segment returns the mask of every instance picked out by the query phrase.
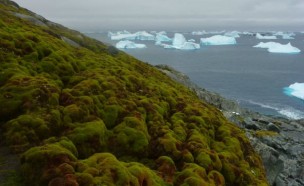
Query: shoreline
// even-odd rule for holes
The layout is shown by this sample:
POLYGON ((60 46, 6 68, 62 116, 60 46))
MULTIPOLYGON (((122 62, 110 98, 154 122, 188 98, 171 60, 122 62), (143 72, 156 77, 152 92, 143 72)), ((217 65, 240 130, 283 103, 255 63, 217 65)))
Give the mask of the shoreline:
POLYGON ((218 108, 228 120, 235 124, 246 132, 246 134, 255 150, 261 157, 266 171, 268 181, 270 185, 282 186, 287 185, 293 185, 304 186, 304 139, 302 139, 302 135, 304 132, 304 119, 296 120, 280 117, 266 115, 243 108, 235 101, 224 98, 220 94, 212 92, 200 87, 191 81, 187 75, 177 71, 171 67, 166 65, 158 65, 154 66, 171 78, 187 87, 191 90, 202 100, 218 108))

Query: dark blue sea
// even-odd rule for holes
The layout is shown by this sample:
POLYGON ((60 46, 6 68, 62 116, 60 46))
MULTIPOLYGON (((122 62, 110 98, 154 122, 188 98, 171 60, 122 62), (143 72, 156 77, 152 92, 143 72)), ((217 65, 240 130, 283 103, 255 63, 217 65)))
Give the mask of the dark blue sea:
MULTIPOLYGON (((304 118, 304 101, 300 99, 285 95, 283 89, 296 82, 304 83, 304 33, 296 33, 295 39, 291 40, 275 39, 277 40, 257 40, 254 36, 242 35, 237 39, 237 45, 211 46, 201 46, 201 49, 193 51, 184 51, 172 49, 165 49, 160 46, 156 46, 153 41, 134 41, 137 43, 144 43, 148 47, 144 49, 126 49, 125 52, 143 61, 153 65, 162 64, 166 64, 188 75, 193 82, 202 87, 220 94, 224 97, 235 100, 243 107, 268 115, 282 116, 297 119, 304 118), (302 51, 298 54, 281 54, 269 53, 267 49, 255 48, 251 47, 261 42, 268 42, 271 41, 278 42, 282 44, 290 43, 302 51)), ((119 41, 112 41, 107 37, 107 33, 90 33, 89 36, 114 45, 119 41)), ((201 37, 209 37, 212 35, 194 36, 189 33, 183 33, 186 39, 194 39, 198 44, 201 37)), ((168 36, 172 37, 174 33, 168 32, 168 36)))

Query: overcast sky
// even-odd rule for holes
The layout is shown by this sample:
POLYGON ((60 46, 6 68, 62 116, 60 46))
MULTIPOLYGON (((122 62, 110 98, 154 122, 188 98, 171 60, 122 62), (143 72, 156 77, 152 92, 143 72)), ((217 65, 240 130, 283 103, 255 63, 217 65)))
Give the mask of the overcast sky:
POLYGON ((220 29, 232 30, 236 29, 243 30, 283 30, 304 31, 304 0, 15 0, 18 4, 43 16, 48 19, 82 31, 100 31, 130 29, 139 30, 143 29, 156 30, 166 29, 175 30, 209 30, 220 29))

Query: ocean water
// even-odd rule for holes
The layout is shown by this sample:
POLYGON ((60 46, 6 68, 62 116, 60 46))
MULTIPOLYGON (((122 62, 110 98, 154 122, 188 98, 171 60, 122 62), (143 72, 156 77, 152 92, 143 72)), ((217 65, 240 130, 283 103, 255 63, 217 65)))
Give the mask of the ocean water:
MULTIPOLYGON (((284 40, 280 39, 272 40, 259 40, 252 36, 242 35, 237 40, 237 45, 211 46, 202 46, 201 49, 193 51, 184 51, 172 49, 165 49, 159 46, 154 45, 154 41, 136 41, 134 42, 147 44, 147 48, 143 49, 127 49, 123 51, 143 61, 153 65, 162 64, 166 64, 188 75, 193 82, 202 87, 218 93, 227 98, 235 100, 242 106, 257 112, 269 115, 282 116, 297 119, 304 118, 304 101, 294 97, 287 96, 284 92, 284 88, 296 82, 304 83, 304 33, 296 33, 295 40, 284 40), (261 42, 267 42, 270 41, 278 42, 283 44, 290 43, 301 50, 301 54, 279 54, 269 53, 267 49, 255 48, 251 47, 261 42)), ((92 33, 87 35, 102 41, 115 45, 117 41, 112 41, 107 37, 107 33, 92 33)), ((209 37, 212 35, 194 36, 189 33, 183 33, 186 39, 195 39, 196 43, 199 43, 199 39, 203 37, 209 37)), ((168 32, 168 36, 172 37, 174 33, 168 32)))

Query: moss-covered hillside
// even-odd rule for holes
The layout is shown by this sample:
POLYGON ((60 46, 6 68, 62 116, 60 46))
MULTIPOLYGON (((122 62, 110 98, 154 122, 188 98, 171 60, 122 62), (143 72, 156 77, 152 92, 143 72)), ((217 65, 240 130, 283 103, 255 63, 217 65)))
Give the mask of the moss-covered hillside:
MULTIPOLYGON (((13 153, 20 154, 20 185, 78 186, 105 185, 140 186, 175 185, 191 186, 212 185, 267 185, 265 174, 260 157, 256 154, 242 131, 234 125, 228 122, 217 109, 200 101, 191 91, 176 83, 153 67, 138 60, 79 33, 50 22, 26 10, 7 0, 0 0, 0 119, 1 145, 9 147, 13 153)), ((10 183, 17 184, 17 177, 16 181, 9 179, 10 183)), ((0 165, 0 173, 6 168, 0 165)), ((7 180, 0 180, 4 185, 7 180)))

